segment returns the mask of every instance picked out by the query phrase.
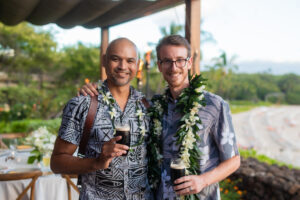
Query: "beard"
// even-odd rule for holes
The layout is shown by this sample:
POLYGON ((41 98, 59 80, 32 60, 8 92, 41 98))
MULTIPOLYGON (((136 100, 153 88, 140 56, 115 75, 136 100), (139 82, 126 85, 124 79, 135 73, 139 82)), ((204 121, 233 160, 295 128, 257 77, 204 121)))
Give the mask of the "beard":
POLYGON ((128 70, 124 70, 116 69, 112 74, 111 79, 114 85, 119 86, 124 86, 130 83, 131 79, 131 72, 128 70), (123 73, 128 74, 124 77, 123 77, 117 73, 123 73))

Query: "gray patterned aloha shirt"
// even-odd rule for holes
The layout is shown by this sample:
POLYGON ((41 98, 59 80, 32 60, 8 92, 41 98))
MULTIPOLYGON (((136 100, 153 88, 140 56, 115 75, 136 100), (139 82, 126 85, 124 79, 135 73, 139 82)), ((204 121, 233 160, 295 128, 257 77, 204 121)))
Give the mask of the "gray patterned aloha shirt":
MULTIPOLYGON (((200 129, 198 133, 201 139, 198 145, 202 153, 200 163, 200 172, 204 173, 213 169, 218 166, 221 162, 231 158, 236 155, 239 155, 229 107, 227 103, 220 97, 208 92, 204 92, 207 105, 203 108, 199 109, 198 114, 202 122, 199 126, 200 129)), ((183 115, 175 111, 176 102, 167 92, 168 100, 168 108, 167 112, 163 117, 163 130, 162 134, 163 146, 163 154, 164 160, 162 166, 161 183, 158 194, 156 195, 158 200, 172 200, 179 199, 173 190, 170 175, 170 159, 177 156, 179 151, 179 146, 176 145, 176 139, 174 136, 178 127, 178 123, 183 115)), ((205 187, 198 195, 199 199, 204 200, 217 200, 221 199, 220 196, 219 185, 218 183, 205 187)))
MULTIPOLYGON (((140 145, 132 148, 134 151, 129 151, 127 156, 118 157, 113 159, 108 169, 87 173, 82 175, 82 190, 80 194, 80 199, 99 200, 141 200, 150 198, 150 191, 147 178, 146 142, 144 142, 140 145)), ((62 123, 59 132, 59 137, 64 140, 79 146, 83 131, 83 128, 88 111, 90 100, 90 96, 81 96, 72 98, 65 107, 63 114, 62 123)), ((108 107, 102 100, 102 96, 99 94, 97 112, 94 125, 91 131, 86 150, 86 157, 91 158, 98 157, 101 152, 102 144, 114 137, 112 123, 108 111, 108 107)), ((126 107, 123 113, 120 108, 116 103, 115 109, 117 110, 116 122, 120 121, 121 117, 123 122, 129 122, 131 129, 131 145, 137 144, 140 138, 140 133, 138 127, 138 119, 136 115, 136 111, 137 107, 145 113, 146 109, 141 101, 143 97, 142 94, 131 87, 130 94, 126 107)), ((147 131, 146 136, 148 135, 149 125, 149 118, 146 116, 141 120, 147 131)), ((105 94, 108 89, 105 81, 103 86, 105 94)))

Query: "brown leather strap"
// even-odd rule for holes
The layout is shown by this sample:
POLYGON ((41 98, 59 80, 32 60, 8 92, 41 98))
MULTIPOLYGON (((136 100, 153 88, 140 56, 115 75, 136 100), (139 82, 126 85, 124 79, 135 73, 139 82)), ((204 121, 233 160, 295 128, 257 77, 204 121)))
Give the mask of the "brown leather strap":
POLYGON ((142 100, 142 102, 147 109, 151 106, 150 105, 146 98, 144 97, 142 100))
POLYGON ((89 109, 84 126, 83 133, 80 143, 79 148, 78 155, 82 157, 84 157, 87 144, 92 126, 93 126, 94 121, 97 110, 98 102, 98 96, 93 96, 92 98, 91 96, 91 101, 89 109))

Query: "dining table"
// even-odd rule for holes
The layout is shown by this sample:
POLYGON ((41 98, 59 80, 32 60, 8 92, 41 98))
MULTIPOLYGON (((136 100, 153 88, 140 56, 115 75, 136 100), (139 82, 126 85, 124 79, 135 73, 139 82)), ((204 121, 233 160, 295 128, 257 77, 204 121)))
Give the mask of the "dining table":
MULTIPOLYGON (((49 166, 45 165, 41 162, 36 162, 33 164, 28 164, 27 160, 30 155, 31 149, 14 150, 8 149, 0 149, 0 200, 16 200, 19 195, 28 185, 31 181, 31 179, 13 180, 1 180, 1 177, 5 177, 5 175, 15 173, 24 173, 36 170, 42 171, 42 175, 38 177, 35 183, 34 198, 36 200, 64 200, 68 199, 67 180, 59 174, 54 174, 51 170, 49 166)), ((79 198, 78 192, 71 188, 71 199, 74 200, 79 198)), ((29 189, 22 199, 30 199, 30 191, 29 189)), ((76 185, 77 182, 77 178, 71 178, 72 182, 76 185)))

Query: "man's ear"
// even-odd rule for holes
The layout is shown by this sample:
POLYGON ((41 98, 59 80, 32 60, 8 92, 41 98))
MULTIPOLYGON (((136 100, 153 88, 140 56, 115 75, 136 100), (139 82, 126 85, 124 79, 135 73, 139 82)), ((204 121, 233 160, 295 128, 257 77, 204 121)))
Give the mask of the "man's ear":
POLYGON ((107 59, 106 54, 103 54, 102 57, 102 64, 101 65, 105 67, 106 67, 107 63, 107 59))
POLYGON ((160 61, 157 61, 158 68, 161 73, 162 71, 162 69, 161 66, 162 68, 161 63, 160 61))
POLYGON ((193 62, 193 57, 190 57, 190 58, 187 63, 187 66, 189 70, 191 69, 193 62))

